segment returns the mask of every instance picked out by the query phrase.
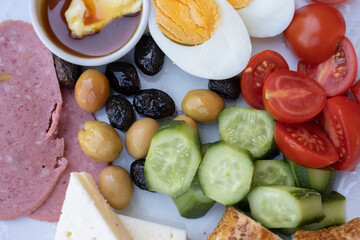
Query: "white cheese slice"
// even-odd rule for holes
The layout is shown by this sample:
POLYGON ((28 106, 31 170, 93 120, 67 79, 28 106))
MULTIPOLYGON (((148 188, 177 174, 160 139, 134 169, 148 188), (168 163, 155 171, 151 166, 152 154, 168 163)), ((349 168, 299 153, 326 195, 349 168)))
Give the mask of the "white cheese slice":
POLYGON ((132 238, 117 215, 113 211, 111 207, 105 201, 91 175, 83 172, 81 173, 71 173, 70 179, 62 209, 62 213, 60 217, 55 236, 55 240, 132 240, 132 238))
POLYGON ((83 172, 81 173, 71 173, 70 180, 66 194, 65 200, 62 209, 62 213, 56 231, 55 240, 111 240, 113 239, 124 240, 187 240, 187 234, 185 230, 175 228, 146 221, 130 217, 115 214, 104 199, 99 190, 91 175, 83 172))
POLYGON ((185 230, 175 228, 142 220, 122 215, 118 215, 124 225, 127 229, 134 240, 187 240, 187 234, 185 230))

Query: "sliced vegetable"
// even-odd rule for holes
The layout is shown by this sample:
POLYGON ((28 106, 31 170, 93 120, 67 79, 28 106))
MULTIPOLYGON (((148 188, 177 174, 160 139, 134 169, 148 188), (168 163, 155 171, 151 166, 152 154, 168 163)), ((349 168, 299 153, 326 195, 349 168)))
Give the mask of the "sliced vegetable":
POLYGON ((164 193, 176 198, 183 194, 189 189, 198 167, 201 161, 200 142, 198 132, 184 121, 170 121, 160 126, 152 140, 145 163, 144 172, 146 184, 149 190, 164 193))
POLYGON ((286 160, 289 164, 295 180, 296 186, 299 187, 313 189, 319 192, 322 196, 322 201, 327 200, 332 189, 335 179, 335 170, 329 167, 314 169, 316 168, 307 168, 299 165, 295 163, 289 159, 285 157, 286 160))
POLYGON ((294 178, 290 169, 289 164, 281 160, 257 160, 254 164, 254 173, 252 181, 252 187, 272 185, 295 186, 294 178))
POLYGON ((241 88, 242 94, 245 100, 251 107, 262 110, 265 109, 262 98, 263 86, 267 77, 276 70, 281 69, 290 69, 285 59, 278 53, 274 51, 270 50, 266 50, 257 54, 251 58, 248 64, 244 70, 242 74, 241 81, 241 88))
POLYGON ((336 191, 332 191, 329 196, 327 200, 322 202, 322 206, 325 217, 322 221, 302 226, 298 228, 293 228, 279 229, 280 232, 286 235, 291 235, 300 229, 311 231, 318 230, 329 227, 334 226, 341 225, 345 223, 345 197, 336 191))
POLYGON ((337 47, 335 52, 329 59, 322 63, 318 65, 312 66, 302 61, 299 62, 298 67, 298 72, 302 73, 315 80, 323 87, 329 97, 341 95, 347 91, 351 86, 355 80, 356 75, 358 66, 357 62, 357 58, 355 50, 351 42, 345 36, 337 47))
POLYGON ((275 122, 266 111, 258 110, 237 106, 231 106, 222 111, 219 116, 219 131, 220 139, 231 143, 250 151, 254 158, 258 159, 271 158, 279 154, 273 136, 273 131, 275 122))
POLYGON ((359 163, 360 159, 359 142, 360 144, 360 105, 350 98, 343 96, 337 96, 327 100, 326 106, 316 120, 319 124, 328 134, 339 152, 340 160, 333 164, 332 167, 338 170, 354 171, 359 163))
POLYGON ((360 103, 360 81, 358 81, 351 87, 351 91, 353 94, 358 103, 360 103))
POLYGON ((252 217, 264 226, 268 228, 291 228, 300 226, 311 222, 320 221, 325 217, 322 210, 321 195, 313 190, 286 186, 259 186, 251 191, 248 196, 252 217))
POLYGON ((189 190, 184 194, 177 198, 172 198, 181 216, 186 218, 193 219, 199 218, 204 216, 212 207, 215 203, 215 201, 207 197, 203 192, 200 186, 200 183, 196 174, 189 190))
POLYGON ((342 3, 346 1, 347 0, 312 0, 313 2, 322 3, 330 5, 334 5, 342 3))
POLYGON ((326 102, 326 93, 320 85, 312 79, 302 74, 288 70, 278 70, 271 74, 267 79, 264 85, 263 92, 263 100, 266 109, 272 117, 279 121, 289 123, 300 123, 305 122, 311 119, 321 112, 326 102))
POLYGON ((327 134, 314 124, 309 122, 300 124, 287 124, 279 122, 276 122, 274 130, 275 141, 282 153, 287 157, 299 165, 307 167, 318 168, 326 167, 339 160, 339 154, 337 150, 327 134))
POLYGON ((299 58, 308 64, 317 65, 327 60, 334 53, 336 46, 343 38, 346 30, 346 24, 343 15, 336 8, 323 4, 310 4, 297 9, 293 19, 289 26, 284 32, 288 45, 299 58))
POLYGON ((245 197, 249 191, 254 168, 252 160, 248 152, 229 143, 222 141, 212 144, 206 152, 198 171, 199 178, 202 190, 203 190, 206 196, 224 205, 235 204, 245 197))

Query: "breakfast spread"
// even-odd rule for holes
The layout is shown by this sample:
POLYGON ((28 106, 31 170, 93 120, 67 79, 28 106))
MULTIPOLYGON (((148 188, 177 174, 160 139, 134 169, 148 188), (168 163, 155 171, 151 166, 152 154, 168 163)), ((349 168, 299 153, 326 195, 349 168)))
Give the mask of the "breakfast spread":
MULTIPOLYGON (((334 185, 336 170, 354 171, 360 161, 360 153, 356 150, 360 141, 360 105, 348 96, 338 96, 348 91, 355 81, 357 70, 357 56, 351 42, 345 36, 345 21, 314 28, 315 21, 320 23, 330 16, 342 17, 341 13, 331 6, 312 4, 295 10, 295 1, 254 0, 250 1, 200 0, 153 0, 149 22, 150 35, 145 34, 135 47, 134 62, 123 59, 99 68, 89 68, 78 77, 80 67, 63 61, 37 46, 35 55, 21 39, 20 34, 12 29, 30 28, 26 23, 11 21, 0 23, 0 33, 5 26, 4 37, 0 37, 6 57, 0 61, 0 89, 4 94, 4 111, 11 112, 5 118, 10 124, 0 125, 4 156, 0 155, 0 159, 9 169, 0 178, 0 207, 0 219, 12 219, 29 213, 24 212, 42 205, 28 217, 41 220, 58 221, 55 239, 187 239, 186 231, 115 214, 111 207, 131 216, 136 210, 154 216, 159 213, 151 212, 159 197, 167 197, 178 211, 177 221, 185 224, 191 235, 194 229, 196 238, 221 239, 282 239, 270 231, 301 239, 341 237, 359 239, 357 218, 345 224, 345 197, 336 191, 343 188, 334 185), (277 52, 272 50, 259 51, 256 39, 250 37, 268 37, 285 32, 282 38, 300 59, 297 72, 288 69, 290 64, 277 52), (168 66, 162 71, 165 53, 188 76, 162 85, 168 66), (208 219, 222 212, 223 205, 227 206, 224 214, 213 233, 207 235, 219 218, 208 226, 201 237, 198 229, 189 228, 190 219, 208 219), (195 76, 209 79, 208 90, 200 84, 182 93, 182 102, 173 90, 195 76), (41 71, 29 64, 38 59, 37 54, 42 54, 41 71), (203 140, 209 130, 218 134, 210 143, 203 140), (41 193, 40 198, 24 203, 34 190, 41 193), (75 91, 62 89, 62 97, 58 98, 60 90, 55 71, 61 83, 75 91), (35 184, 49 173, 53 169, 50 182, 35 184), (305 43, 300 36, 310 34, 322 36, 318 39, 306 38, 305 43), (251 108, 237 101, 240 93, 251 108), (15 173, 22 175, 23 182, 12 180, 15 173), (36 78, 35 84, 24 81, 31 76, 36 78), (146 209, 142 208, 142 200, 151 202, 146 209), (14 89, 13 83, 21 80, 25 82, 14 89), (33 90, 45 82, 46 86, 40 91, 33 90), (140 196, 149 196, 139 200, 139 188, 145 190, 140 196), (19 66, 19 61, 28 70, 25 74, 19 66), (258 53, 250 58, 253 45, 258 53), (15 37, 8 41, 7 36, 15 33, 15 37), (12 111, 18 101, 19 111, 12 111), (280 153, 283 160, 273 160, 280 153), (241 212, 251 213, 252 220, 241 212), (125 149, 121 139, 125 134, 125 149), (7 99, 20 100, 6 103, 7 99), (55 165, 47 165, 55 159, 55 165), (306 48, 313 43, 315 48, 306 48), (11 148, 15 141, 17 148, 11 148), (43 80, 48 73, 49 79, 43 80), (98 179, 99 188, 94 180, 98 179)), ((135 9, 142 1, 104 2, 79 0, 56 2, 49 0, 43 4, 47 12, 61 6, 60 17, 68 20, 66 30, 67 36, 80 42, 102 34, 125 18, 133 18, 147 12, 119 17, 123 11, 135 9), (110 8, 120 11, 109 14, 110 8), (123 10, 117 8, 126 2, 123 10)), ((159 212, 168 208, 161 201, 159 212)), ((351 88, 355 94, 357 85, 351 88)))
POLYGON ((2 119, 0 125, 0 162, 1 166, 0 185, 0 219, 4 220, 17 218, 31 213, 43 203, 49 195, 66 168, 68 162, 64 157, 64 139, 56 137, 62 101, 59 85, 54 70, 52 56, 38 38, 30 24, 18 21, 5 21, 0 24, 0 72, 9 76, 6 81, 0 82, 0 106, 2 119))
POLYGON ((61 91, 62 94, 63 104, 59 121, 58 136, 63 138, 65 142, 65 148, 64 157, 69 161, 65 171, 58 181, 58 182, 51 194, 44 202, 41 206, 29 215, 31 218, 43 221, 49 221, 51 222, 59 220, 62 205, 65 198, 65 193, 69 182, 70 172, 85 171, 91 174, 96 181, 103 168, 104 168, 109 164, 103 163, 98 163, 87 157, 82 150, 78 142, 77 133, 85 122, 88 121, 94 120, 93 115, 81 110, 76 103, 73 90, 63 89, 61 91))

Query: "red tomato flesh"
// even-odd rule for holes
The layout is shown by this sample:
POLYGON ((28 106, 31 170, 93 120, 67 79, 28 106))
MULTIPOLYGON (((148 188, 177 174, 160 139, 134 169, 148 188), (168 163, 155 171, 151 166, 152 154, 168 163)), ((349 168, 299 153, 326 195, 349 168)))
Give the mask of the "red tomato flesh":
POLYGON ((359 163, 360 161, 360 105, 350 98, 343 96, 338 96, 328 99, 324 109, 317 118, 316 121, 329 135, 339 152, 340 160, 331 165, 335 170, 341 170, 354 171, 359 163))
POLYGON ((313 2, 322 3, 330 5, 334 5, 342 3, 346 1, 347 0, 312 0, 313 2))
POLYGON ((339 155, 337 150, 327 134, 313 123, 308 122, 300 124, 289 124, 278 122, 276 122, 274 130, 274 137, 277 145, 281 152, 288 158, 296 163, 305 167, 316 168, 321 168, 329 165, 339 160, 339 155))
POLYGON ((277 70, 268 77, 264 85, 263 92, 263 99, 265 107, 269 114, 276 120, 287 123, 300 123, 305 122, 313 118, 321 112, 326 102, 326 93, 320 85, 314 80, 300 73, 288 70, 277 70))
POLYGON ((312 66, 302 61, 299 62, 298 67, 298 72, 302 73, 312 78, 318 82, 324 89, 329 97, 340 95, 344 94, 351 86, 355 80, 358 66, 356 53, 354 48, 351 42, 350 42, 345 36, 338 46, 334 54, 326 61, 316 66, 312 66))
POLYGON ((346 24, 343 16, 337 9, 325 4, 310 4, 296 10, 292 21, 284 33, 288 44, 290 48, 300 59, 309 64, 316 65, 327 60, 334 52, 338 43, 341 41, 344 36, 346 29, 346 24))
POLYGON ((360 80, 359 80, 351 87, 351 91, 359 104, 360 102, 360 80))
POLYGON ((241 81, 241 88, 242 94, 244 98, 248 105, 256 109, 260 109, 261 110, 265 109, 262 98, 263 86, 267 77, 276 70, 281 69, 290 69, 285 59, 278 53, 274 51, 270 50, 266 50, 259 53, 252 57, 244 70, 242 74, 241 81))

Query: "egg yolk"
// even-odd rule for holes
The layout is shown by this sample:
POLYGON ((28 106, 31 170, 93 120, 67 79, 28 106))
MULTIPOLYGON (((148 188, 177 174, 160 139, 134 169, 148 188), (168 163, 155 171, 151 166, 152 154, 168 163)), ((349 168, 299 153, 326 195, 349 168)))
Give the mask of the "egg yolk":
POLYGON ((227 0, 235 9, 239 9, 247 7, 253 0, 227 0))
POLYGON ((133 14, 141 11, 142 5, 142 0, 72 0, 68 8, 65 13, 65 17, 67 22, 68 27, 71 31, 74 36, 81 38, 87 35, 95 33, 101 30, 105 25, 109 23, 115 19, 128 14, 133 14))
POLYGON ((220 15, 217 3, 213 0, 153 0, 155 8, 157 25, 163 34, 170 39, 176 42, 186 45, 196 45, 204 43, 211 38, 216 31, 220 20, 220 15))

